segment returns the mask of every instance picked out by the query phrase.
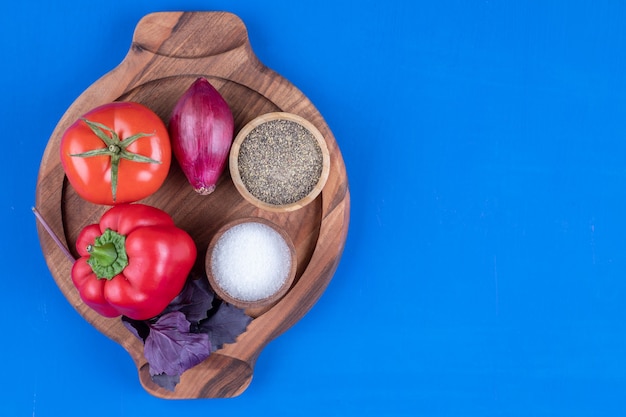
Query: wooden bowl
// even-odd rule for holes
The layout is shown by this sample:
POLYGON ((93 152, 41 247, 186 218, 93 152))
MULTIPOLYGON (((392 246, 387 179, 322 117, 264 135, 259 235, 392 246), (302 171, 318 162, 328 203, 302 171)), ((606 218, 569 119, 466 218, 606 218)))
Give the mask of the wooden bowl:
MULTIPOLYGON (((266 307, 274 304, 284 296, 288 291, 293 283, 296 274, 297 266, 297 257, 295 247, 290 237, 286 231, 274 223, 266 219, 258 217, 250 217, 233 220, 218 230, 208 247, 205 259, 205 267, 207 276, 210 284, 214 292, 223 300, 237 307, 244 309, 257 309, 266 307), (237 226, 255 223, 267 226, 279 234, 288 247, 290 259, 290 265, 289 270, 281 286, 274 292, 270 295, 261 298, 245 300, 238 298, 230 293, 218 283, 219 279, 217 278, 214 266, 214 256, 216 247, 226 232, 230 231, 237 226)), ((243 257, 242 262, 247 261, 243 257)))
MULTIPOLYGON (((297 210, 312 202, 321 192, 328 178, 330 169, 330 154, 324 136, 311 122, 298 115, 286 112, 271 112, 259 116, 247 123, 239 132, 233 142, 229 157, 229 168, 232 180, 239 193, 250 203, 262 209, 274 212, 285 212, 297 210), (276 203, 265 200, 259 195, 250 190, 242 177, 240 158, 243 142, 249 139, 249 135, 257 128, 268 123, 281 120, 295 123, 301 126, 313 136, 321 152, 321 172, 316 182, 307 194, 296 200, 283 203, 276 203)), ((260 177, 267 183, 274 181, 273 174, 265 174, 261 172, 254 172, 255 176, 260 177)), ((256 161, 271 160, 260 153, 253 156, 256 161)), ((278 168, 279 174, 283 175, 279 166, 271 167, 275 172, 278 168)), ((263 138, 272 139, 270 134, 264 134, 263 138)))

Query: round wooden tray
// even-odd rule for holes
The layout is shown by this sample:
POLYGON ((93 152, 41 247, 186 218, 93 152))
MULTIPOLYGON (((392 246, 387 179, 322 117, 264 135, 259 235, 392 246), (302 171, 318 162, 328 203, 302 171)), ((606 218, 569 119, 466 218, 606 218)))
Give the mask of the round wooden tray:
POLYGON ((136 101, 151 107, 166 123, 177 100, 198 76, 204 76, 219 90, 231 107, 235 121, 235 133, 255 117, 268 112, 282 111, 297 114, 312 122, 324 135, 331 158, 330 175, 320 196, 302 209, 287 213, 273 213, 258 209, 245 201, 236 190, 226 170, 215 192, 208 196, 197 196, 174 161, 164 187, 142 202, 165 210, 172 215, 177 225, 190 233, 197 244, 199 256, 196 268, 203 269, 204 254, 213 235, 223 225, 237 218, 255 216, 265 218, 285 228, 297 249, 298 267, 295 281, 289 292, 275 304, 260 310, 247 310, 254 318, 248 328, 236 341, 211 354, 207 360, 184 373, 174 392, 161 388, 151 381, 141 342, 124 327, 120 319, 108 319, 98 315, 83 304, 70 279, 71 263, 40 224, 38 230, 42 250, 51 273, 64 296, 89 323, 125 348, 136 363, 141 383, 148 392, 161 398, 210 398, 237 396, 250 384, 257 357, 267 344, 302 318, 324 292, 338 264, 345 243, 349 220, 349 191, 344 162, 332 133, 321 115, 305 95, 288 81, 262 64, 252 52, 245 25, 236 15, 222 12, 163 12, 146 15, 138 22, 129 52, 120 65, 97 81, 80 95, 62 117, 51 136, 41 162, 36 193, 36 207, 55 233, 76 256, 74 245, 78 232, 86 225, 97 222, 107 207, 90 204, 76 194, 65 177, 59 158, 59 145, 62 134, 73 121, 94 107, 112 101, 136 101))

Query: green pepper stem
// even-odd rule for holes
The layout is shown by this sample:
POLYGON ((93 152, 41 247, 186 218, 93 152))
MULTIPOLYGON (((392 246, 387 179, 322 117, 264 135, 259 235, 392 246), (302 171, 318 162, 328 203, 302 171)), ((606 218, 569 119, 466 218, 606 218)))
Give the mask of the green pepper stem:
POLYGON ((88 245, 87 250, 90 254, 90 258, 95 258, 100 265, 105 266, 109 266, 114 263, 118 256, 117 251, 114 244, 110 242, 102 245, 88 245))
POLYGON ((89 244, 86 249, 89 254, 89 258, 87 262, 91 267, 98 279, 105 279, 110 280, 114 277, 122 272, 128 264, 128 258, 125 246, 125 236, 118 233, 108 228, 104 233, 95 239, 93 244, 89 244))

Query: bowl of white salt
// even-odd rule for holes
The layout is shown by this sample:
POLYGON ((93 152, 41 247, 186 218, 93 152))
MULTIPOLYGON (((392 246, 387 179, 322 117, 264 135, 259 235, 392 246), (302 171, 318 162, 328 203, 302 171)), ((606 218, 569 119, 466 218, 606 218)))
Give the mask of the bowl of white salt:
POLYGON ((295 246, 286 231, 274 223, 264 218, 251 217, 234 220, 220 228, 209 244, 205 260, 206 273, 210 284, 216 294, 226 302, 243 309, 264 307, 273 304, 285 295, 293 283, 296 274, 297 260, 295 246))

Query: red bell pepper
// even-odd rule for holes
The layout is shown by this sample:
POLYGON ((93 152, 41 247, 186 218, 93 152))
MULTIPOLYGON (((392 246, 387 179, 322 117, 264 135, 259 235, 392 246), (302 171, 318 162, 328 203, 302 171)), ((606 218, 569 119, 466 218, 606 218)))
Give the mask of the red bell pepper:
POLYGON ((176 227, 170 215, 157 208, 141 204, 123 204, 110 209, 102 215, 99 224, 93 224, 86 227, 80 232, 76 242, 76 248, 80 256, 72 267, 71 278, 85 304, 105 317, 114 317, 123 315, 136 320, 144 320, 157 316, 181 291, 196 260, 197 250, 194 241, 184 230, 176 227))

